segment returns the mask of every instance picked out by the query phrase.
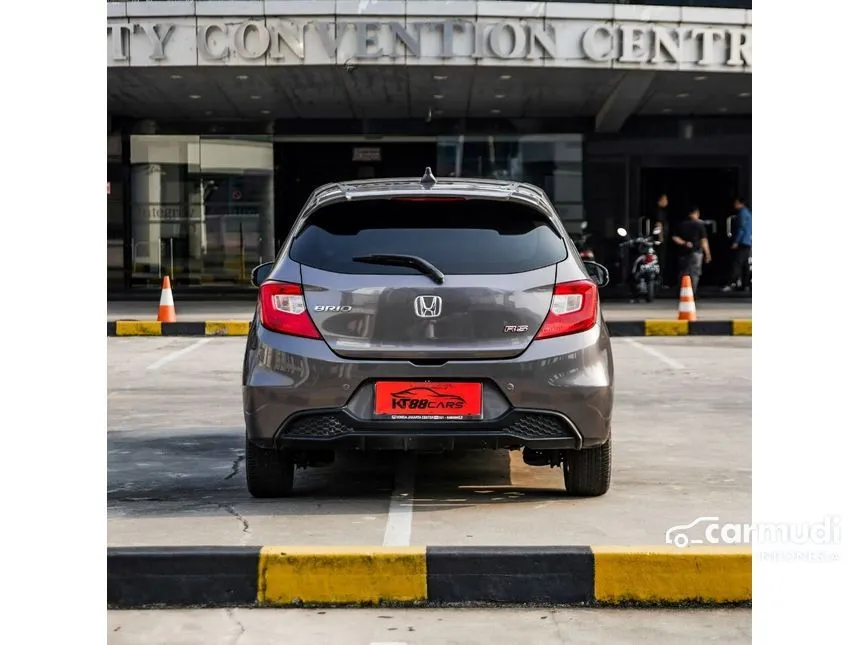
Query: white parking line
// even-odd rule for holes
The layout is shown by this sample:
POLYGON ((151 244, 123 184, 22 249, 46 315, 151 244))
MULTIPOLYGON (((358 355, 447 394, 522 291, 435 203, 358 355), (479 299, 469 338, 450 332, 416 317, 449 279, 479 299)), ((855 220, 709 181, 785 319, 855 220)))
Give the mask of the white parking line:
POLYGON ((211 338, 203 338, 192 344, 169 354, 161 358, 146 368, 146 371, 151 371, 156 370, 167 364, 207 343, 213 339, 211 338))
POLYGON ((668 356, 651 346, 639 342, 631 338, 625 338, 624 340, 629 344, 638 348, 642 351, 658 359, 668 366, 673 369, 685 369, 683 364, 668 356))
POLYGON ((414 490, 415 468, 415 460, 410 456, 403 456, 399 460, 396 472, 394 489, 391 496, 383 541, 383 546, 409 546, 411 537, 414 490))

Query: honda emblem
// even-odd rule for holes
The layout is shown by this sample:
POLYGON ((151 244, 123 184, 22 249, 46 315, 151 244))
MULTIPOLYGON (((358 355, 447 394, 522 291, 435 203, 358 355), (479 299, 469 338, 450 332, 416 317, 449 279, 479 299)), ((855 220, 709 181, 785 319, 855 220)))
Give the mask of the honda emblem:
POLYGON ((441 297, 433 295, 424 295, 416 298, 414 302, 414 308, 416 316, 420 318, 435 318, 441 315, 442 301, 441 297))

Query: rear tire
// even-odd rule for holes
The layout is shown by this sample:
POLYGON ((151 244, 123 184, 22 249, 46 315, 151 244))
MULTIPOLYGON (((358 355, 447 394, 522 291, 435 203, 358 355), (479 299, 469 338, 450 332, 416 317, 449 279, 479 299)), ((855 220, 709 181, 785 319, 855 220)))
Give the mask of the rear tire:
POLYGON ((604 495, 610 487, 612 458, 611 435, 602 446, 579 450, 571 450, 565 451, 562 468, 563 469, 565 489, 568 495, 582 497, 594 497, 604 495))
POLYGON ((294 458, 291 452, 274 449, 261 448, 249 441, 246 436, 245 455, 245 465, 247 489, 254 498, 279 498, 289 496, 292 492, 294 482, 295 470, 294 458))
POLYGON ((652 280, 647 282, 646 288, 646 292, 645 296, 646 302, 650 303, 654 301, 655 297, 656 287, 656 281, 652 280))

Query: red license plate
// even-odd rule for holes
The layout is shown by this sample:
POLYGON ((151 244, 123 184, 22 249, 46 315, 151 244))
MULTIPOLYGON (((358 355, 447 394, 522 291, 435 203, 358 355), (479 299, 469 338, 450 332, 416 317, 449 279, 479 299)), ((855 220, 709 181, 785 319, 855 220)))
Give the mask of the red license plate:
POLYGON ((402 382, 382 381, 375 384, 374 415, 395 419, 443 419, 447 420, 478 419, 482 417, 482 385, 478 383, 450 382, 402 382))

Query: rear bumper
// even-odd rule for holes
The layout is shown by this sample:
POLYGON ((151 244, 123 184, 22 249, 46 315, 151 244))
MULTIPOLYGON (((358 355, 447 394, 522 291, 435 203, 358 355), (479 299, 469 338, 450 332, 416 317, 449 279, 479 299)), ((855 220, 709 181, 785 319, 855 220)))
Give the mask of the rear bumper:
POLYGON ((603 444, 609 436, 613 401, 613 364, 608 332, 602 323, 589 331, 571 336, 533 342, 523 354, 511 360, 453 361, 437 366, 419 366, 408 361, 352 360, 336 356, 323 341, 284 337, 252 324, 243 380, 244 419, 248 438, 257 445, 302 450, 384 450, 450 450, 464 448, 527 447, 537 449, 581 449, 603 444), (372 412, 374 384, 379 379, 412 380, 473 380, 482 382, 484 418, 478 421, 433 421, 377 420, 372 412))
POLYGON ((302 450, 428 450, 495 449, 514 447, 527 447, 537 449, 580 449, 583 444, 582 435, 572 422, 562 415, 544 411, 512 409, 498 418, 490 421, 429 423, 372 421, 357 419, 347 409, 299 413, 286 420, 274 437, 274 444, 280 448, 302 450))

